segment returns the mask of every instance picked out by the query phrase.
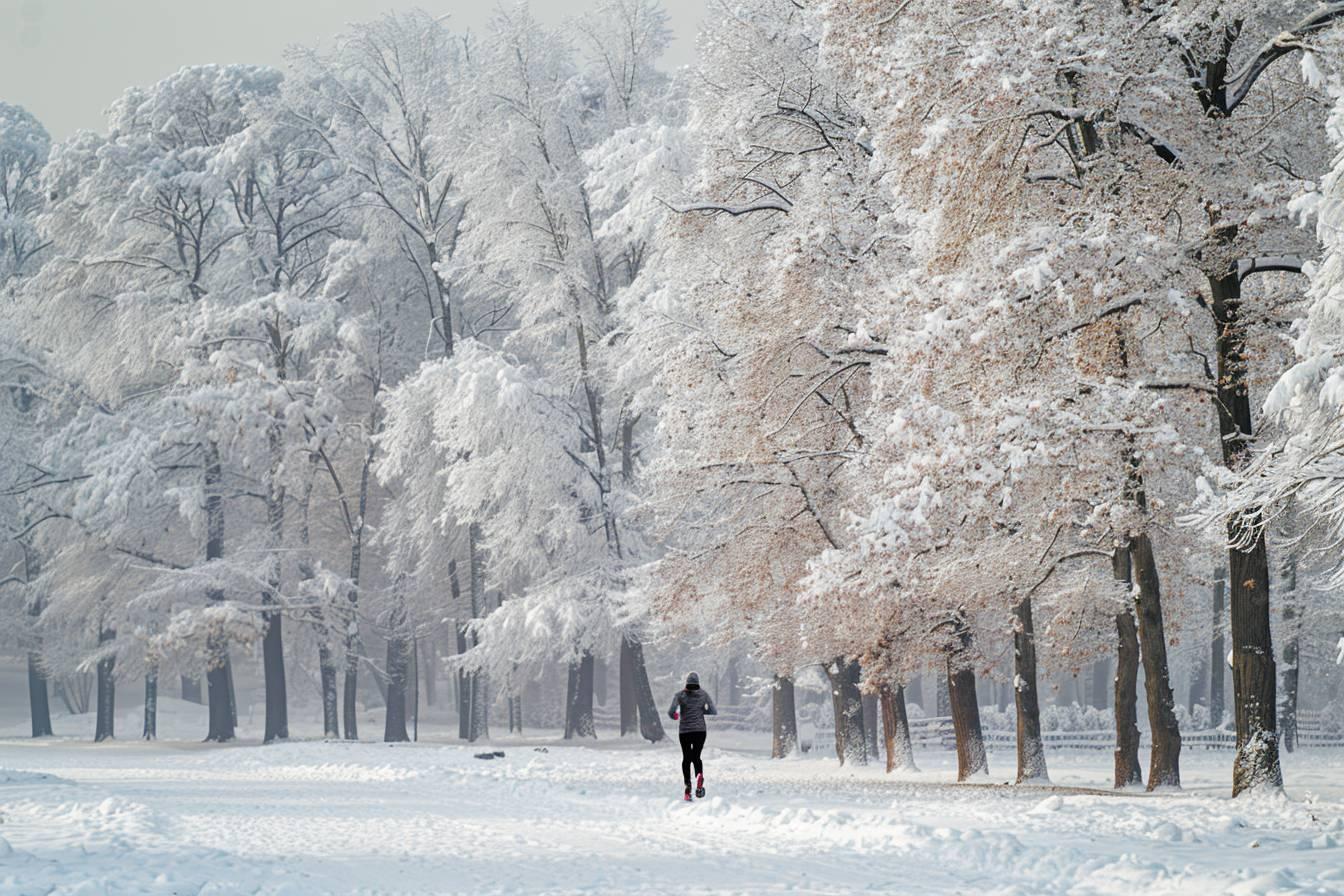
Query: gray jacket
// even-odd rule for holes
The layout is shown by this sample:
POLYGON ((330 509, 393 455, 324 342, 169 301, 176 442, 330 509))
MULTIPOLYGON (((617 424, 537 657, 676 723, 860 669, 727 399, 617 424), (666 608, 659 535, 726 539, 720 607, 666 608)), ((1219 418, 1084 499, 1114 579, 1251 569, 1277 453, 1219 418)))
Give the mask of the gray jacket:
POLYGON ((679 720, 679 733, 700 732, 707 732, 705 715, 717 715, 717 710, 711 698, 703 689, 696 689, 683 689, 676 694, 669 709, 669 717, 679 720))

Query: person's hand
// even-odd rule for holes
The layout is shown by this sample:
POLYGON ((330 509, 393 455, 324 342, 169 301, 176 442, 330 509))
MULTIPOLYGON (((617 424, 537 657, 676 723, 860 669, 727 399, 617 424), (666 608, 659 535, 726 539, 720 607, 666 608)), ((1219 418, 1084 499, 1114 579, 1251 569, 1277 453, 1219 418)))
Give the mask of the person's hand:
POLYGON ((679 720, 679 712, 674 711, 669 714, 673 721, 679 720))

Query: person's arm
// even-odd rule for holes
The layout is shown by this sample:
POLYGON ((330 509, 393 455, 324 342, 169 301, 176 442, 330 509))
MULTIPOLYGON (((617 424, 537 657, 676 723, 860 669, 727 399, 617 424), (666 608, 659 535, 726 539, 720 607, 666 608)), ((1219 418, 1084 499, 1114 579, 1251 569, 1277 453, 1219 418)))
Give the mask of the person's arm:
POLYGON ((668 712, 669 717, 674 721, 679 719, 678 707, 679 707, 681 700, 681 694, 679 691, 674 697, 674 698, 668 712))
POLYGON ((706 715, 717 715, 717 709, 712 698, 706 690, 705 694, 706 702, 704 711, 706 715))

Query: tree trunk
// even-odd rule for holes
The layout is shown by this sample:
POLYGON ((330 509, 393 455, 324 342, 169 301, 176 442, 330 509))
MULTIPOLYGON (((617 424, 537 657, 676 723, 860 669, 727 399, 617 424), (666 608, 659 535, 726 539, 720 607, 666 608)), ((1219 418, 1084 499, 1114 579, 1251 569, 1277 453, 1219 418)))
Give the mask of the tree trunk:
POLYGON ((1014 610, 1014 683, 1016 718, 1017 783, 1047 783, 1049 779, 1042 738, 1037 685, 1037 670, 1031 600, 1027 598, 1018 603, 1014 610))
POLYGON ((1283 617, 1285 626, 1289 628, 1284 648, 1283 691, 1282 740, 1285 749, 1291 753, 1296 749, 1298 736, 1297 715, 1300 674, 1300 654, 1298 634, 1296 630, 1296 610, 1292 607, 1285 607, 1283 617))
POLYGON ((146 740, 155 740, 157 736, 157 704, 158 670, 157 664, 151 663, 146 670, 145 683, 145 694, 143 714, 143 726, 142 737, 146 740))
MULTIPOLYGON (((209 709, 209 724, 206 741, 227 742, 235 738, 236 715, 227 645, 222 635, 213 633, 207 636, 207 686, 209 709)), ((206 542, 206 562, 223 559, 225 544, 225 520, 222 487, 222 467, 217 447, 212 444, 205 447, 205 468, 204 477, 207 531, 206 542)), ((224 591, 211 587, 207 592, 207 602, 220 605, 224 599, 224 591)))
POLYGON ((622 737, 635 732, 638 716, 638 705, 635 690, 634 671, 632 651, 629 639, 622 637, 620 650, 619 685, 620 733, 622 737))
MULTIPOLYGON (((265 705, 264 744, 288 738, 287 695, 283 643, 282 616, 277 604, 281 580, 280 552, 284 545, 285 488, 279 484, 282 456, 278 430, 272 427, 270 437, 273 461, 270 472, 272 487, 267 502, 267 518, 271 552, 268 558, 267 589, 262 595, 264 632, 263 639, 263 662, 265 705)), ((283 378, 285 370, 282 362, 278 373, 283 378)))
MULTIPOLYGON (((386 649, 386 662, 388 694, 386 703, 385 726, 383 741, 388 743, 409 741, 406 724, 406 701, 408 662, 406 640, 395 631, 387 638, 386 649)), ((397 618, 393 620, 394 628, 399 628, 404 620, 397 618)))
POLYGON ((824 666, 831 684, 833 709, 835 720, 836 750, 841 764, 867 765, 868 756, 862 696, 858 687, 861 671, 858 661, 841 657, 824 666))
POLYGON ((1182 740, 1174 710, 1174 699, 1169 680, 1166 642, 1163 624, 1159 579, 1151 543, 1145 532, 1131 537, 1128 548, 1132 576, 1137 585, 1137 592, 1135 596, 1141 659, 1144 667, 1147 703, 1152 740, 1148 786, 1149 791, 1162 787, 1180 788, 1179 758, 1182 740))
MULTIPOLYGON (((1233 679, 1237 737, 1237 750, 1233 771, 1233 796, 1260 786, 1282 787, 1276 712, 1277 684, 1270 621, 1269 568, 1265 532, 1250 519, 1233 518, 1228 523, 1233 679)), ((1239 272, 1235 268, 1210 278, 1212 305, 1217 328, 1217 392, 1216 401, 1224 463, 1233 472, 1240 470, 1249 451, 1252 421, 1245 352, 1246 328, 1240 317, 1241 289, 1239 272)), ((1228 246, 1236 238, 1235 228, 1226 228, 1217 236, 1228 246)))
POLYGON ((798 745, 795 694, 793 681, 790 677, 775 675, 772 690, 772 759, 786 758, 794 753, 798 745))
POLYGON ((358 740, 358 665, 362 650, 358 622, 358 605, 362 566, 362 550, 363 534, 367 511, 368 482, 375 449, 371 443, 366 452, 362 467, 356 521, 350 533, 351 541, 349 576, 351 587, 348 597, 348 604, 344 635, 345 661, 344 665, 343 706, 344 735, 347 740, 358 740))
MULTIPOLYGON (((623 637, 623 654, 627 644, 630 660, 630 669, 634 692, 633 696, 639 720, 641 737, 653 744, 662 741, 666 736, 658 709, 654 701, 643 653, 642 644, 636 636, 628 632, 623 637)), ((625 699, 623 695, 622 700, 623 712, 625 699)))
POLYGON ((591 652, 585 651, 579 660, 570 664, 570 691, 567 707, 565 739, 596 737, 593 713, 593 688, 594 664, 591 652))
MULTIPOLYGON (((470 672, 460 667, 456 675, 456 684, 459 739, 466 741, 471 737, 472 701, 473 693, 473 678, 470 672)), ((456 627, 457 650, 459 657, 467 652, 468 645, 465 625, 459 622, 456 627)))
POLYGON ((216 646, 213 660, 207 671, 206 678, 209 714, 209 727, 206 742, 225 742, 233 740, 235 736, 235 712, 231 695, 231 674, 227 656, 222 649, 216 646))
POLYGON ((988 767, 977 699, 975 673, 968 658, 973 638, 970 631, 962 620, 957 618, 955 632, 956 644, 947 656, 947 684, 949 704, 955 733, 958 764, 958 781, 963 782, 975 775, 987 775, 988 767))
MULTIPOLYGON (((1142 784, 1142 775, 1138 757, 1140 735, 1137 723, 1137 678, 1140 659, 1137 630, 1131 608, 1127 607, 1116 615, 1118 645, 1116 666, 1114 708, 1117 741, 1114 756, 1114 788, 1120 789, 1142 784)), ((1118 547, 1113 558, 1113 571, 1116 579, 1125 584, 1127 594, 1132 582, 1130 557, 1127 547, 1118 547)))
MULTIPOLYGON (((472 523, 468 528, 469 564, 469 579, 472 619, 483 618, 487 612, 484 578, 484 554, 480 547, 481 531, 479 524, 472 523)), ((474 742, 479 739, 488 738, 488 712, 489 706, 488 679, 483 671, 477 670, 470 674, 470 713, 469 741, 474 742)))
POLYGON ((198 677, 183 675, 180 678, 180 687, 181 699, 186 702, 201 704, 202 700, 201 683, 198 677))
POLYGON ((1290 551, 1287 555, 1283 567, 1283 584, 1281 598, 1284 642, 1283 661, 1283 701, 1281 721, 1281 738, 1284 749, 1291 753, 1297 747, 1297 710, 1300 673, 1299 623, 1298 619, 1296 591, 1297 583, 1297 566, 1296 555, 1290 551))
POLYGON ((889 773, 897 769, 912 771, 917 771, 907 715, 904 688, 898 685, 894 691, 889 686, 883 686, 880 692, 880 702, 886 751, 886 771, 889 773))
POLYGON ((877 694, 865 693, 862 697, 862 705, 865 734, 865 743, 869 760, 878 760, 882 755, 878 734, 879 724, 879 699, 877 694))
MULTIPOLYGON (((277 611, 268 611, 263 614, 265 629, 263 640, 263 665, 265 689, 265 719, 264 742, 268 743, 288 738, 286 677, 283 652, 282 615, 277 611)), ((267 595, 262 599, 269 605, 273 604, 273 597, 267 595)))
POLYGON ((324 738, 331 740, 340 739, 340 696, 338 691, 336 663, 326 639, 326 630, 319 630, 318 652, 324 738))
MULTIPOLYGON (((40 596, 28 603, 27 613, 34 630, 28 634, 33 639, 27 646, 27 679, 29 696, 31 729, 33 738, 52 736, 53 732, 51 721, 47 678, 42 666, 40 647, 35 628, 42 612, 42 602, 40 596)), ((30 548, 24 544, 24 566, 25 580, 31 583, 40 571, 38 562, 30 548)))
POLYGON ((1225 705, 1226 647, 1224 638, 1225 612, 1225 570, 1219 569, 1214 583, 1213 600, 1213 635, 1211 643, 1210 672, 1210 692, 1209 707, 1211 727, 1218 728, 1224 720, 1225 705))
MULTIPOLYGON (((95 743, 114 738, 115 691, 115 658, 109 655, 99 660, 96 667, 97 689, 95 743)), ((100 648, 115 641, 115 631, 105 628, 100 633, 99 642, 100 648)))
POLYGON ((30 651, 27 656, 27 670, 32 736, 36 738, 52 736, 53 732, 50 714, 47 679, 42 670, 40 656, 36 651, 30 651))

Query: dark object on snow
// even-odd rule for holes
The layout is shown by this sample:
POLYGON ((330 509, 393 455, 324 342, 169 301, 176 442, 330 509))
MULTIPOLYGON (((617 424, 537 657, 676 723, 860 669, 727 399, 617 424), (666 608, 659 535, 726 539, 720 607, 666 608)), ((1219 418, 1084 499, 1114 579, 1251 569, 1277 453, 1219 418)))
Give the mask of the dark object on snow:
POLYGON ((492 752, 487 752, 474 754, 474 758, 485 760, 492 760, 496 758, 505 758, 505 751, 494 751, 492 752))
POLYGON ((542 746, 533 748, 534 752, 545 753, 549 752, 548 748, 542 746))

